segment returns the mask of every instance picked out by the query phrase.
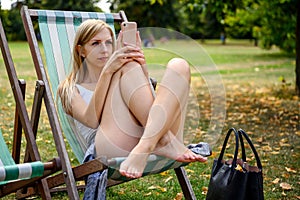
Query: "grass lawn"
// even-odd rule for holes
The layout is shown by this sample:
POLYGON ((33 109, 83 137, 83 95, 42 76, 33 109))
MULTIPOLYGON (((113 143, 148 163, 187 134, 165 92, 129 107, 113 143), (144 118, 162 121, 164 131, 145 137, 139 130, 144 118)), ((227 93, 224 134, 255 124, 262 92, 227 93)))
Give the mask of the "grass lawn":
MULTIPOLYGON (((295 60, 293 56, 286 55, 275 48, 268 50, 263 50, 246 40, 228 40, 226 45, 221 45, 219 41, 212 41, 208 40, 203 43, 192 41, 171 41, 164 43, 156 42, 154 48, 145 49, 150 75, 160 80, 165 65, 171 57, 178 56, 187 59, 191 65, 192 77, 191 97, 189 103, 185 130, 185 144, 208 140, 213 146, 213 155, 206 164, 193 163, 186 167, 191 182, 198 199, 205 199, 213 159, 218 156, 226 131, 231 127, 242 128, 249 134, 253 141, 261 158, 263 165, 265 199, 300 199, 299 165, 300 129, 299 122, 300 118, 299 113, 300 108, 299 99, 294 93, 295 77, 295 60)), ((149 176, 108 189, 107 195, 108 199, 182 199, 180 187, 172 170, 161 174, 149 176)), ((36 78, 28 46, 23 42, 10 42, 10 46, 18 75, 27 82, 26 103, 30 114, 34 88, 36 78)), ((3 62, 2 56, 0 62, 0 108, 1 129, 7 142, 11 147, 15 104, 3 62)), ((43 107, 42 116, 40 122, 37 140, 41 155, 45 161, 57 155, 51 135, 51 130, 43 107)), ((65 193, 54 194, 53 199, 69 199, 65 193)), ((77 165, 76 158, 68 147, 72 164, 77 165)), ((231 143, 225 156, 231 157, 233 152, 231 143)), ((248 152, 249 163, 255 162, 252 154, 248 152)), ((12 199, 13 195, 3 198, 12 199)))

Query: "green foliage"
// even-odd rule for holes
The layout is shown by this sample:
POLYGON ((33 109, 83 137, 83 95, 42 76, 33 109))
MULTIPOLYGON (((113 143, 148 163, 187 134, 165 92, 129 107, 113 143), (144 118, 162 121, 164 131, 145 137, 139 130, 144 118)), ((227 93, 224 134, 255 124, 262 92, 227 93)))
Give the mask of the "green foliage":
POLYGON ((273 44, 279 47, 283 50, 288 52, 295 53, 295 43, 296 37, 295 33, 296 27, 296 12, 297 0, 292 0, 270 1, 265 1, 261 0, 260 3, 259 12, 261 15, 261 34, 260 38, 262 47, 269 49, 273 44))
POLYGON ((128 16, 127 16, 129 20, 138 22, 139 27, 156 27, 171 28, 175 30, 180 30, 180 25, 182 25, 179 20, 179 12, 177 12, 176 5, 178 5, 172 1, 174 0, 147 0, 143 1, 139 0, 125 1, 115 0, 111 0, 111 10, 114 11, 125 10, 128 16))
POLYGON ((257 36, 257 30, 252 28, 254 26, 258 27, 259 26, 259 22, 258 17, 253 10, 237 9, 235 13, 231 13, 226 16, 226 21, 225 19, 226 27, 226 32, 230 37, 237 38, 256 38, 257 36))
POLYGON ((96 11, 100 12, 102 10, 94 5, 100 0, 67 0, 69 1, 61 0, 56 1, 48 0, 39 0, 31 1, 27 0, 27 1, 17 3, 15 8, 8 10, 1 10, 0 14, 3 25, 5 29, 6 34, 9 41, 26 40, 25 32, 23 26, 20 14, 20 9, 23 4, 28 6, 29 8, 42 9, 49 9, 66 10, 89 11, 96 11))
POLYGON ((260 0, 236 0, 232 1, 214 0, 209 0, 205 1, 199 0, 182 0, 180 1, 182 8, 183 6, 186 21, 190 30, 182 33, 188 33, 199 32, 203 36, 215 37, 223 31, 225 32, 227 37, 236 38, 246 38, 259 40, 261 47, 268 49, 275 45, 287 52, 291 53, 295 53, 295 45, 296 13, 296 9, 300 2, 296 0, 282 0, 278 1, 260 0), (194 26, 189 24, 196 24, 194 26))
POLYGON ((101 11, 100 8, 94 6, 95 4, 99 2, 99 0, 67 0, 69 1, 61 0, 54 1, 50 0, 43 0, 41 6, 41 7, 45 9, 64 10, 86 11, 101 11))
MULTIPOLYGON (((288 52, 295 53, 295 46, 296 10, 297 0, 282 0, 278 1, 258 0, 186 0, 172 1, 174 0, 134 0, 130 1, 112 0, 107 0, 111 5, 111 11, 125 10, 129 20, 138 22, 139 27, 157 27, 170 28, 195 38, 219 38, 220 33, 224 32, 228 38, 246 38, 258 40, 261 47, 268 49, 275 45, 288 52)), ((38 0, 32 1, 26 0, 27 4, 29 8, 51 9, 89 11, 100 11, 100 8, 93 6, 100 0, 60 0, 56 1, 46 0, 38 0)), ((20 5, 16 8, 9 11, 1 11, 1 17, 9 40, 22 40, 25 38, 18 8, 22 5, 20 5)))
POLYGON ((1 19, 6 32, 7 38, 8 40, 12 40, 16 41, 17 40, 25 40, 26 38, 20 14, 18 9, 13 9, 10 11, 6 10, 2 10, 1 13, 1 19))

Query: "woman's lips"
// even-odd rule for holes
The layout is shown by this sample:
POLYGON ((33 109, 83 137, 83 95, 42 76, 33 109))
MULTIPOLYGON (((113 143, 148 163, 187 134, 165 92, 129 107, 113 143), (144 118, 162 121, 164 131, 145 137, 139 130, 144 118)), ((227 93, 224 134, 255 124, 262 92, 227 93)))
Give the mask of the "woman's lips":
POLYGON ((108 59, 108 57, 102 57, 98 59, 102 61, 107 61, 108 59))

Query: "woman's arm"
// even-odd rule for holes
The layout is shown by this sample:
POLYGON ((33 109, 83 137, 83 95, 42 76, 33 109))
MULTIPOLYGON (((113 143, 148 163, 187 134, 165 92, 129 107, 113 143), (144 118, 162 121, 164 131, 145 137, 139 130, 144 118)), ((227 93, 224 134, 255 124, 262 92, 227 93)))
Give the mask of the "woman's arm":
POLYGON ((73 117, 82 123, 89 127, 93 128, 97 128, 101 120, 102 113, 106 98, 110 85, 111 80, 115 72, 119 70, 125 64, 135 60, 139 62, 145 63, 144 59, 144 55, 139 46, 136 47, 130 46, 121 47, 121 43, 118 37, 117 44, 117 49, 112 55, 104 67, 96 85, 92 98, 89 104, 87 106, 83 99, 78 96, 80 96, 79 92, 74 95, 74 98, 72 98, 72 111, 73 117))
POLYGON ((72 104, 72 111, 73 117, 85 125, 91 128, 97 128, 101 119, 101 116, 105 101, 113 74, 112 74, 108 72, 103 72, 100 76, 95 88, 94 93, 89 104, 86 104, 86 103, 81 96, 78 91, 73 96, 71 104, 72 104))

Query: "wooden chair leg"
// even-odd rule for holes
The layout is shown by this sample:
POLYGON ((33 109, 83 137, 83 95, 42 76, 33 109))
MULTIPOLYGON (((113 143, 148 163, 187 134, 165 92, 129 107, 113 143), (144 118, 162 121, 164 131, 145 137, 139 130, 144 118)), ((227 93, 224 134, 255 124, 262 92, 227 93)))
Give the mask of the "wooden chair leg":
MULTIPOLYGON (((16 106, 15 115, 14 132, 14 136, 12 152, 12 156, 16 164, 19 164, 20 162, 20 154, 22 135, 22 127, 21 120, 19 116, 19 112, 16 106)), ((19 79, 19 83, 23 97, 23 100, 25 100, 25 96, 26 84, 25 80, 21 79, 20 81, 19 79)))
MULTIPOLYGON (((35 139, 36 138, 38 126, 38 123, 40 115, 42 100, 44 89, 44 85, 42 81, 37 81, 35 93, 33 102, 33 106, 32 110, 31 119, 32 130, 34 134, 35 139)), ((16 108, 15 117, 14 137, 13 148, 13 157, 16 163, 20 163, 20 154, 22 135, 22 128, 21 119, 20 119, 18 110, 16 108)), ((43 199, 51 199, 50 189, 49 189, 47 181, 43 179, 37 182, 37 189, 43 199)), ((20 189, 22 190, 18 192, 20 198, 20 194, 22 194, 22 198, 29 196, 35 193, 36 192, 34 188, 28 187, 30 188, 26 188, 20 189)), ((22 92, 23 98, 24 101, 25 99, 26 82, 23 80, 19 80, 19 84, 22 92)), ((30 148, 29 147, 27 143, 24 160, 25 162, 29 162, 34 160, 36 159, 31 158, 27 150, 30 148)))
MULTIPOLYGON (((42 102, 43 97, 44 93, 44 85, 43 81, 39 80, 36 83, 32 109, 31 116, 31 121, 32 129, 35 137, 35 139, 37 135, 38 125, 40 117, 42 102)), ((47 180, 46 179, 42 179, 38 184, 38 189, 43 199, 51 199, 51 195, 47 180)))
MULTIPOLYGON (((31 117, 31 124, 33 133, 35 138, 36 138, 37 135, 38 125, 39 122, 41 109, 43 96, 44 92, 44 85, 43 81, 39 80, 36 83, 34 96, 32 108, 31 117)), ((32 159, 30 158, 28 153, 25 154, 25 159, 23 159, 27 162, 32 161, 32 159)), ((28 147, 25 148, 28 149, 28 147)))
POLYGON ((190 200, 196 200, 196 197, 193 190, 190 182, 187 176, 187 174, 184 168, 185 167, 179 167, 174 169, 177 176, 177 178, 179 182, 184 195, 185 199, 190 200))

